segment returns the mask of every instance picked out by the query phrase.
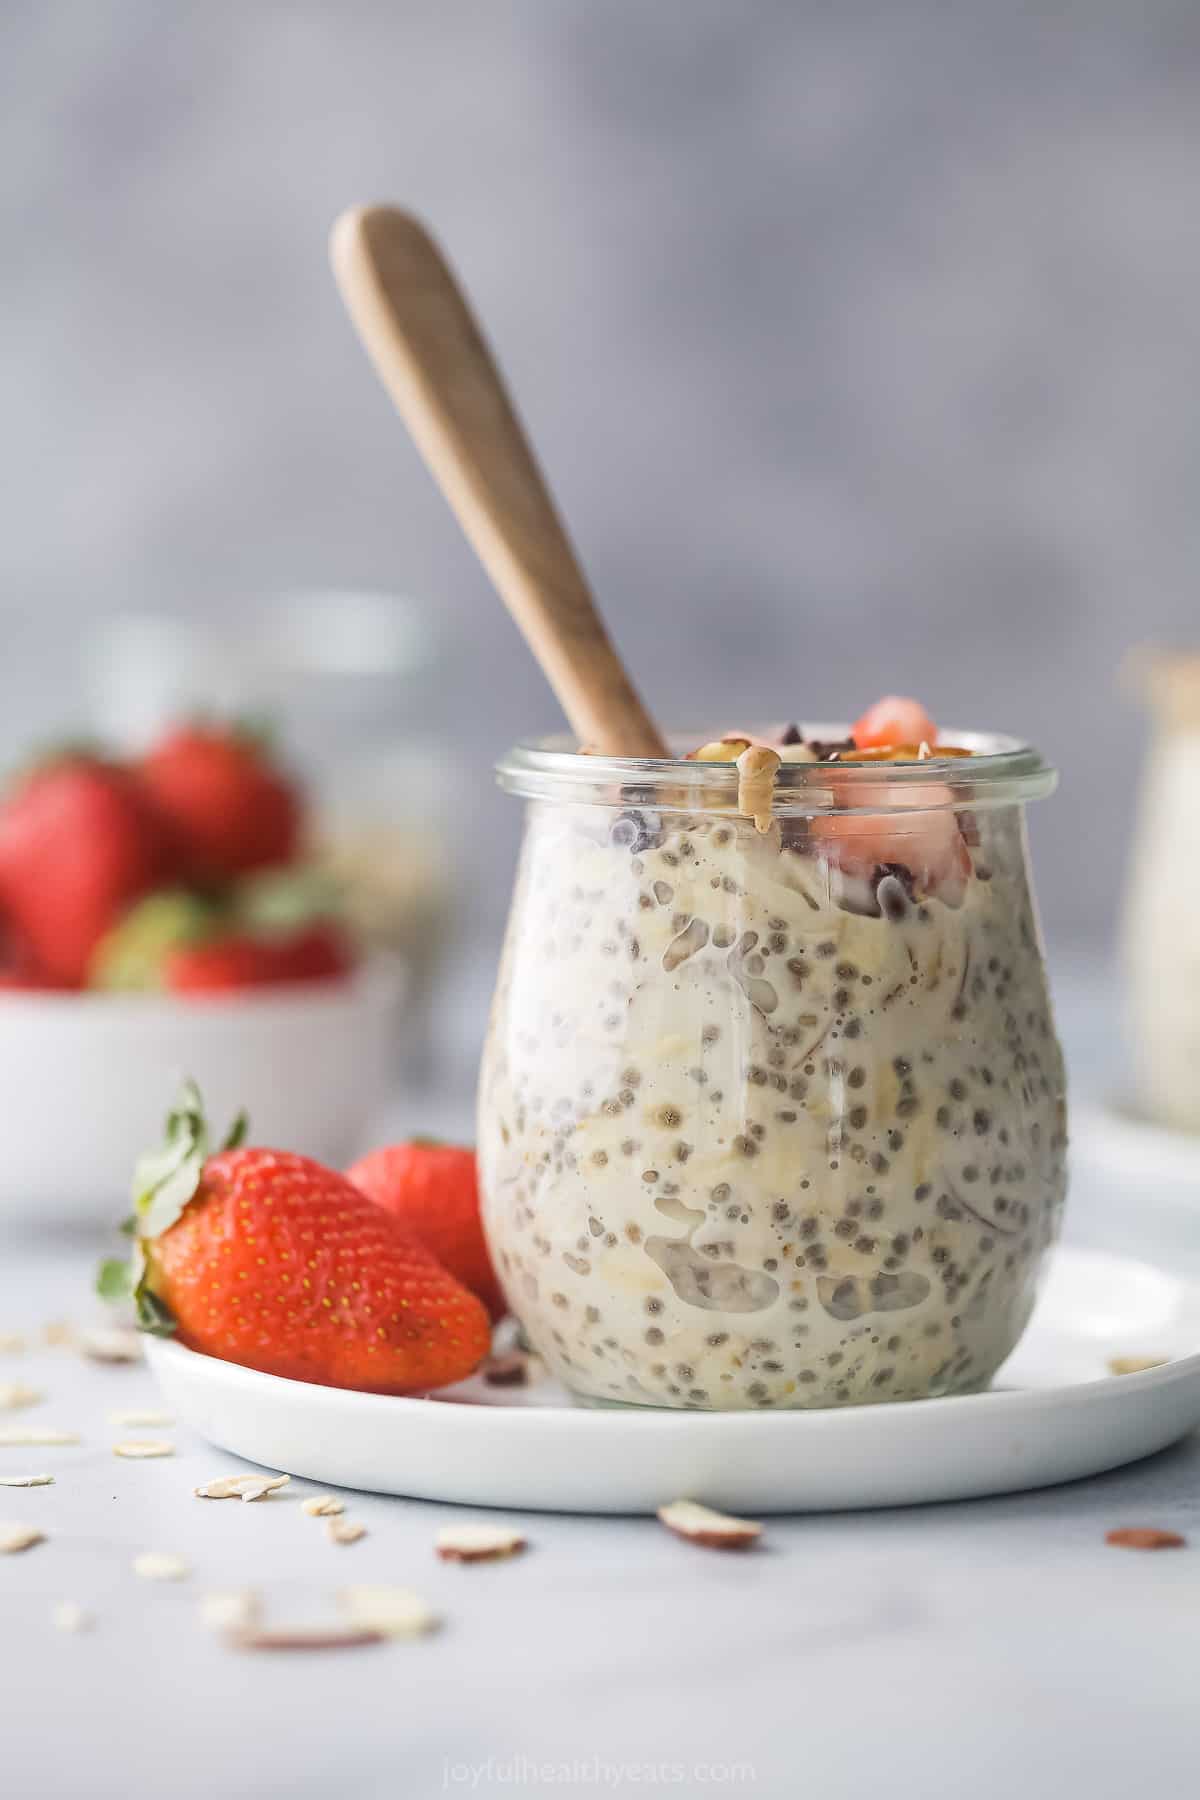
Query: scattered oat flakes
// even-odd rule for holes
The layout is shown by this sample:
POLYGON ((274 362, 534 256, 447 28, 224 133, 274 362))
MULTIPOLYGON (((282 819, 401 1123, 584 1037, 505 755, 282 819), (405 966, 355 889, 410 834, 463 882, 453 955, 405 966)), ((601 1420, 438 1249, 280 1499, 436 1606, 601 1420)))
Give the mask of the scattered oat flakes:
POLYGON ((660 1507, 657 1516, 668 1529, 691 1542, 708 1547, 728 1549, 749 1547, 759 1539, 763 1528, 759 1523, 724 1515, 690 1500, 679 1500, 660 1507))
POLYGON ((353 1585, 342 1590, 338 1602, 351 1623, 359 1628, 376 1631, 388 1637, 415 1637, 433 1629, 439 1622, 437 1615, 416 1593, 401 1587, 369 1585, 353 1585))
POLYGON ((75 1328, 69 1321, 50 1321, 43 1327, 42 1336, 43 1342, 49 1347, 60 1347, 73 1344, 75 1340, 75 1328))
POLYGON ((81 1440, 77 1433, 41 1427, 19 1428, 0 1428, 0 1447, 43 1447, 77 1445, 81 1440))
POLYGON ((342 1629, 318 1626, 289 1628, 276 1630, 249 1630, 231 1633, 228 1640, 233 1647, 255 1651, 290 1650, 323 1650, 364 1646, 386 1642, 386 1635, 381 1631, 363 1628, 342 1629))
POLYGON ((210 1592, 201 1598, 199 1609, 202 1623, 209 1629, 224 1632, 238 1632, 249 1631, 257 1624, 261 1611, 261 1598, 253 1588, 210 1592))
POLYGON ((148 1551, 141 1553, 134 1558, 133 1567, 136 1574, 144 1579, 157 1580, 177 1580, 186 1578, 192 1571, 185 1557, 170 1553, 148 1551))
POLYGON ((1187 1542, 1185 1536, 1172 1531, 1153 1528, 1118 1528, 1107 1533, 1105 1541, 1111 1546, 1143 1550, 1155 1550, 1185 1547, 1187 1542))
POLYGON ((0 1333, 0 1354, 18 1354, 24 1351, 26 1347, 26 1341, 23 1335, 17 1332, 6 1331, 0 1333))
POLYGON ((522 1534, 510 1528, 488 1524, 465 1524, 439 1529, 436 1539, 436 1553, 440 1559, 467 1563, 507 1558, 526 1548, 526 1540, 522 1534))
POLYGON ((17 1382, 0 1383, 0 1411, 21 1409, 41 1403, 45 1396, 42 1392, 17 1382))
POLYGON ((44 1541, 45 1533, 38 1528, 22 1524, 0 1524, 0 1554, 9 1554, 23 1551, 44 1541))
POLYGON ((1119 1356, 1109 1359, 1108 1366, 1110 1373, 1116 1376, 1133 1374, 1166 1365, 1170 1359, 1162 1356, 1119 1356))
POLYGON ((96 1327, 81 1333, 78 1346, 82 1354, 92 1360, 107 1364, 123 1364, 139 1362, 143 1359, 143 1347, 141 1334, 131 1327, 96 1327))
POLYGON ((170 1441, 159 1439, 144 1439, 140 1440, 125 1440, 112 1446, 114 1454, 125 1459, 146 1459, 173 1456, 175 1448, 170 1441))
POLYGON ((338 1517, 330 1517, 326 1525, 326 1535, 334 1544, 347 1545, 355 1543, 365 1536, 367 1532, 365 1525, 338 1517))
POLYGON ((531 1373, 529 1356, 519 1350, 494 1354, 488 1358, 483 1367, 483 1376, 486 1384, 499 1387, 514 1387, 528 1385, 531 1373))
POLYGON ((44 1473, 25 1476, 0 1476, 0 1486, 14 1488, 30 1488, 54 1484, 54 1476, 44 1473))
POLYGON ((55 1628, 61 1632, 77 1634, 88 1631, 94 1623, 93 1615, 76 1602, 64 1601, 55 1606, 52 1616, 55 1628))
POLYGON ((170 1427, 176 1423, 174 1417, 171 1413, 148 1409, 117 1409, 109 1412, 107 1416, 110 1423, 116 1426, 128 1428, 170 1427))
POLYGON ((194 1489, 195 1497, 212 1499, 239 1498, 244 1501, 256 1501, 288 1484, 290 1480, 290 1475, 264 1476, 258 1473, 217 1478, 194 1489))
POLYGON ((345 1501, 329 1494, 319 1494, 305 1499, 302 1503, 302 1509, 308 1516, 336 1516, 345 1512, 345 1501))

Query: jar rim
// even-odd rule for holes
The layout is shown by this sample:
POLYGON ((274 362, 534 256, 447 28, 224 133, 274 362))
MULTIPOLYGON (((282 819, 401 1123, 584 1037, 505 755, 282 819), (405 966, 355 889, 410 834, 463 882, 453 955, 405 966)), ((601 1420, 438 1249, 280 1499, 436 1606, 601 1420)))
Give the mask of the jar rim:
MULTIPOLYGON (((776 773, 774 810, 778 815, 972 809, 1026 802, 1049 795, 1057 785, 1057 772, 1033 745, 1005 734, 945 728, 946 742, 972 752, 970 757, 937 756, 913 763, 782 763, 776 773)), ((683 748, 707 741, 702 731, 666 733, 667 741, 677 754, 669 758, 624 758, 580 753, 571 734, 561 733, 518 741, 495 766, 499 787, 519 798, 602 805, 656 804, 683 811, 736 811, 739 776, 735 764, 688 761, 683 748)), ((849 735, 846 723, 802 723, 805 740, 836 741, 849 735)))

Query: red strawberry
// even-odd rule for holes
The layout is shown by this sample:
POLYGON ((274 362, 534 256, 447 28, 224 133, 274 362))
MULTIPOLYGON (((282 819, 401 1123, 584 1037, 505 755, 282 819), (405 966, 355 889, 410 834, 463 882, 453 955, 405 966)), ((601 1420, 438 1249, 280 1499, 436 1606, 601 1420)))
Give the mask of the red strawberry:
POLYGON ((80 986, 84 983, 93 950, 128 906, 161 882, 171 869, 166 835, 130 774, 89 754, 70 754, 40 765, 22 779, 0 807, 0 904, 48 985, 80 986))
POLYGON ((304 1156, 241 1146, 238 1126, 222 1151, 211 1156, 199 1095, 190 1084, 168 1122, 166 1148, 141 1162, 135 1181, 134 1250, 132 1264, 106 1263, 97 1286, 110 1299, 134 1291, 144 1328, 174 1333, 193 1350, 286 1378, 383 1393, 423 1391, 457 1381, 473 1371, 490 1349, 490 1330, 484 1307, 394 1222, 341 1175, 304 1156))
POLYGON ((889 745, 911 745, 917 747, 923 742, 933 745, 937 738, 937 727, 923 706, 912 698, 888 694, 874 703, 852 727, 851 736, 859 750, 889 745))
POLYGON ((483 1300, 495 1320, 507 1312, 507 1304, 493 1267, 481 1225, 475 1151, 425 1140, 415 1140, 371 1151, 347 1170, 347 1178, 400 1221, 406 1231, 424 1245, 453 1275, 483 1300))
POLYGON ((259 742, 249 735, 232 730, 193 726, 173 731, 145 756, 140 765, 140 777, 152 800, 177 837, 187 872, 196 880, 220 880, 263 867, 290 862, 298 852, 302 808, 297 790, 273 764, 259 742))
POLYGON ((163 963, 163 983, 170 992, 193 995, 220 994, 251 987, 329 980, 344 977, 353 966, 351 954, 341 933, 330 923, 319 923, 283 937, 259 937, 248 934, 233 934, 167 951, 163 963))

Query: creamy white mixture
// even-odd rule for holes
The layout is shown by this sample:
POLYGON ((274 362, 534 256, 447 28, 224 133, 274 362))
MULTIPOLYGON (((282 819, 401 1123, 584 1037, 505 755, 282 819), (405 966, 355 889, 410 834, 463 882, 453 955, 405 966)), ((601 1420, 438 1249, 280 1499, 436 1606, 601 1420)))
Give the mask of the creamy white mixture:
POLYGON ((1040 1257, 1055 1234, 1064 1192, 1064 1083, 1029 892, 1018 809, 982 813, 968 877, 944 900, 917 891, 903 869, 880 866, 851 878, 814 851, 801 824, 776 819, 762 834, 745 818, 533 805, 482 1072, 479 1144, 485 1224, 509 1299, 536 1347, 575 1392, 595 1399, 705 1408, 827 1405, 923 1397, 983 1386, 1014 1345, 1031 1311, 1040 1257))

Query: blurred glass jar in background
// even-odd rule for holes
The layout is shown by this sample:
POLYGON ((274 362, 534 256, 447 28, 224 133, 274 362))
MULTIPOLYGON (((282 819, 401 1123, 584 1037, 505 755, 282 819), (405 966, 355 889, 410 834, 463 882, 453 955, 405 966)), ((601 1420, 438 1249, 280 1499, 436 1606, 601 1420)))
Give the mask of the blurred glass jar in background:
POLYGON ((439 723, 452 709, 437 702, 450 678, 445 647, 436 639, 425 612, 399 595, 350 591, 302 593, 202 615, 143 612, 112 615, 97 626, 88 659, 91 724, 104 741, 138 752, 169 724, 198 716, 261 721, 277 732, 281 757, 299 773, 309 793, 316 851, 340 880, 351 919, 366 941, 400 952, 409 966, 406 1048, 411 1073, 429 1068, 432 1057, 432 994, 443 952, 454 930, 451 846, 443 821, 454 816, 465 779, 450 736, 439 723))
POLYGON ((1200 1132, 1200 654, 1159 655, 1145 664, 1142 684, 1154 715, 1154 733, 1144 775, 1124 919, 1122 954, 1129 1036, 1132 1097, 1141 1116, 1176 1129, 1200 1132))

